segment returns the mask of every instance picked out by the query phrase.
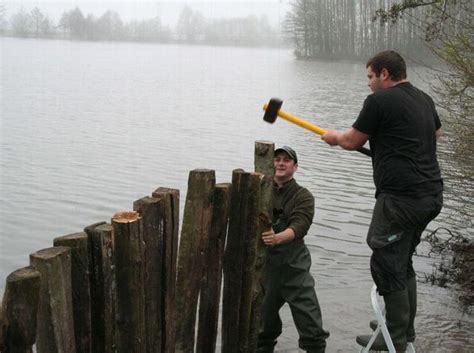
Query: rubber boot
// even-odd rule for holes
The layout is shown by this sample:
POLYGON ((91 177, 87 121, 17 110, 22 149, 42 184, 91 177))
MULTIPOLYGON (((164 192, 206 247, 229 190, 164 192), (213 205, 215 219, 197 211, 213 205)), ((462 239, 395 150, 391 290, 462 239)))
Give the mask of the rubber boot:
POLYGON ((416 314, 417 308, 417 290, 416 277, 412 277, 407 280, 408 297, 410 309, 410 314, 409 323, 407 331, 407 342, 414 342, 415 338, 415 333, 414 322, 416 314))
MULTIPOLYGON (((378 325, 378 321, 376 320, 371 320, 369 324, 370 328, 374 331, 377 329, 378 325)), ((410 331, 410 329, 408 329, 407 334, 407 342, 414 342, 415 337, 414 335, 412 336, 408 334, 410 331)))
MULTIPOLYGON (((408 289, 394 292, 384 295, 386 315, 386 321, 388 330, 395 348, 397 352, 405 352, 407 345, 407 333, 410 317, 410 309, 408 297, 408 289)), ((388 351, 388 349, 381 332, 377 337, 371 348, 373 350, 388 351)), ((357 343, 362 346, 366 347, 372 335, 361 335, 356 338, 357 343)))

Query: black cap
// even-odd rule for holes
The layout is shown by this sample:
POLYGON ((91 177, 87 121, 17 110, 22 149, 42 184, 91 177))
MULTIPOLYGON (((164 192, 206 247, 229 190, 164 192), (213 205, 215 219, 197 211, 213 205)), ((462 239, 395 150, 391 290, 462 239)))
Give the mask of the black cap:
POLYGON ((284 152, 288 154, 291 159, 294 160, 295 163, 298 163, 297 156, 296 152, 290 147, 288 146, 285 146, 278 148, 274 151, 274 155, 275 155, 280 152, 284 152))

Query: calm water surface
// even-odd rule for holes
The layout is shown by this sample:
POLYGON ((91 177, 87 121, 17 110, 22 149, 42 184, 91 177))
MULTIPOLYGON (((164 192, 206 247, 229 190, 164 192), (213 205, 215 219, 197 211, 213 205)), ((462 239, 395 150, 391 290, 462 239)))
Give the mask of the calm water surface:
MULTIPOLYGON (((0 292, 8 273, 28 264, 28 254, 51 245, 54 237, 81 231, 85 226, 98 221, 108 221, 114 212, 131 209, 133 201, 149 194, 159 186, 179 188, 184 205, 188 172, 196 167, 216 170, 217 182, 230 182, 233 168, 252 170, 254 141, 262 139, 293 146, 299 155, 300 168, 296 176, 298 181, 310 189, 316 197, 316 217, 306 240, 312 252, 313 264, 312 268, 326 328, 331 331, 327 352, 357 352, 354 335, 368 331, 368 321, 372 318, 369 295, 372 284, 369 269, 369 251, 364 239, 374 202, 370 160, 361 154, 328 147, 317 136, 283 121, 270 125, 262 121, 262 106, 272 95, 284 99, 284 109, 325 128, 346 128, 353 122, 368 91, 363 65, 351 63, 309 62, 296 61, 288 50, 116 43, 100 43, 14 39, 2 38, 1 42, 0 229, 0 292)), ((474 318, 459 311, 454 292, 420 283, 417 352, 474 352, 474 318)), ((277 349, 282 352, 297 352, 297 335, 286 307, 282 310, 286 327, 277 349)), ((419 255, 415 260, 420 277, 431 272, 432 260, 419 255)), ((423 85, 414 71, 408 74, 416 84, 423 85)), ((427 254, 427 245, 421 244, 420 255, 427 254)), ((429 228, 435 228, 440 224, 433 222, 429 228)))

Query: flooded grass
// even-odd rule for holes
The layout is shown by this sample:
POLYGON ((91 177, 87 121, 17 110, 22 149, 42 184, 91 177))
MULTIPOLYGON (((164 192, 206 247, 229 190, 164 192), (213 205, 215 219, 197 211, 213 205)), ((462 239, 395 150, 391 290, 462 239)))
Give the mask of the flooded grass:
POLYGON ((431 246, 430 255, 439 256, 440 261, 435 264, 432 273, 424 276, 427 282, 442 287, 448 287, 453 286, 457 290, 459 302, 465 311, 471 312, 474 301, 474 243, 465 237, 444 227, 439 227, 425 238, 431 246))

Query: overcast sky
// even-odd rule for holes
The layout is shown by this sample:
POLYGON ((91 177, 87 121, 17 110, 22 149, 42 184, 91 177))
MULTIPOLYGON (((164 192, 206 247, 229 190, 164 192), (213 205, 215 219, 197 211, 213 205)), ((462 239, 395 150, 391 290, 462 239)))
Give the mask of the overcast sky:
POLYGON ((9 17, 21 8, 28 11, 35 7, 40 8, 44 13, 49 15, 53 20, 57 21, 64 11, 72 9, 78 6, 85 15, 89 13, 99 16, 109 9, 117 11, 123 20, 150 18, 158 15, 165 24, 175 24, 181 10, 186 4, 193 9, 201 12, 207 19, 216 18, 243 17, 250 15, 262 16, 266 15, 270 23, 274 25, 281 23, 289 7, 290 0, 216 0, 212 1, 192 0, 174 0, 160 1, 142 0, 132 1, 128 0, 124 1, 111 0, 93 1, 88 0, 84 1, 66 0, 60 1, 40 0, 34 1, 12 0, 4 0, 3 3, 7 11, 7 17, 9 17))

